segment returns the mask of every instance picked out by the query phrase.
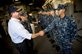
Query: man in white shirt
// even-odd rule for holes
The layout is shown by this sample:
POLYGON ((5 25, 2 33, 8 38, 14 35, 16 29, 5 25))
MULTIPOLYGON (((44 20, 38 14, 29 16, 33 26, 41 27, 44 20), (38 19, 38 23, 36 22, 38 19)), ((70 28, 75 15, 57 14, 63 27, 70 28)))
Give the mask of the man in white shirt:
POLYGON ((12 7, 12 6, 8 8, 8 11, 11 16, 11 17, 8 23, 8 32, 11 38, 12 42, 13 42, 20 53, 21 54, 31 54, 29 51, 28 44, 26 42, 27 39, 30 40, 33 38, 35 38, 41 35, 39 34, 41 33, 32 34, 28 32, 28 29, 27 31, 21 23, 20 22, 20 18, 21 20, 20 15, 16 7, 12 7))

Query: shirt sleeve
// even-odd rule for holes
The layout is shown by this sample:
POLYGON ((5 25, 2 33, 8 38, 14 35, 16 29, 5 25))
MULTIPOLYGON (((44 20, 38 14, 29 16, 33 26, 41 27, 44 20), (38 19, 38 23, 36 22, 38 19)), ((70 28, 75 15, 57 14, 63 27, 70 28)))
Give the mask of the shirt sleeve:
POLYGON ((55 27, 55 20, 53 20, 44 30, 45 33, 50 31, 51 30, 55 27))
POLYGON ((70 31, 71 35, 70 33, 71 37, 71 40, 75 39, 77 36, 77 23, 76 25, 74 18, 72 21, 71 19, 70 31))
POLYGON ((32 35, 32 34, 27 31, 29 30, 26 30, 22 24, 18 24, 14 26, 16 28, 14 30, 16 34, 22 37, 30 40, 32 35))

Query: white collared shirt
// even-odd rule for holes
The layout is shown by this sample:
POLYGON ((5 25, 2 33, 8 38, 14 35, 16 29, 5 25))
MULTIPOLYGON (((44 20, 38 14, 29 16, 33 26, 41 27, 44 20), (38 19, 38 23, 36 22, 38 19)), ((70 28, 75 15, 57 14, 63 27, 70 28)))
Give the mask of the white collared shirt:
POLYGON ((10 36, 12 41, 15 43, 20 43, 24 41, 22 40, 29 39, 30 41, 32 34, 29 33, 28 30, 26 30, 22 24, 19 22, 21 21, 15 18, 11 18, 8 23, 8 32, 10 36))

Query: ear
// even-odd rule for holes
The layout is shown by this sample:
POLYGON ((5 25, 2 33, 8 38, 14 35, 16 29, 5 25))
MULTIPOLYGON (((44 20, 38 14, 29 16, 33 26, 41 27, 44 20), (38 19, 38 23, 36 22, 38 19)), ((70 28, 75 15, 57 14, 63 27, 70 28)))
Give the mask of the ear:
POLYGON ((62 9, 62 12, 65 12, 65 9, 62 9))
POLYGON ((13 13, 9 13, 12 15, 13 15, 13 13))

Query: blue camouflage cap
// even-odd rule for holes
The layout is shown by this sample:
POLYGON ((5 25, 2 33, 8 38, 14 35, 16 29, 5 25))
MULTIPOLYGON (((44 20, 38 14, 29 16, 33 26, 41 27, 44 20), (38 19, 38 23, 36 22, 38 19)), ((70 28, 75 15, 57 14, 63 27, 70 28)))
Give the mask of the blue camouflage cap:
POLYGON ((66 5, 60 4, 59 4, 57 9, 59 10, 62 9, 66 9, 66 5))

